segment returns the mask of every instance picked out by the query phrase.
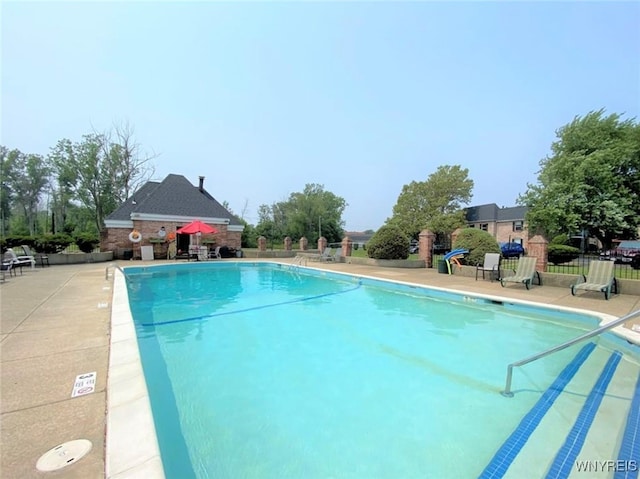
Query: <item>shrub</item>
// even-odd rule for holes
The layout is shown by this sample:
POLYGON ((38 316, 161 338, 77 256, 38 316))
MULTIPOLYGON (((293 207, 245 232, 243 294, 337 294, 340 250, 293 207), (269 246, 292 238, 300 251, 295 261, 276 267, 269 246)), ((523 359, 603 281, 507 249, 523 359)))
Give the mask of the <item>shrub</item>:
POLYGON ((554 265, 566 263, 571 261, 579 257, 580 251, 579 249, 571 246, 560 244, 549 244, 548 249, 548 261, 554 265))
POLYGON ((495 238, 485 231, 474 228, 465 228, 458 235, 453 245, 453 248, 463 248, 469 250, 469 254, 466 258, 466 263, 475 266, 484 264, 484 257, 486 253, 501 253, 500 248, 495 238))
POLYGON ((564 234, 559 234, 552 239, 549 244, 552 245, 569 245, 569 240, 570 242, 568 235, 564 234))
POLYGON ((35 237, 30 236, 15 235, 17 236, 9 236, 2 239, 1 244, 1 248, 3 253, 9 248, 14 248, 19 247, 22 245, 27 245, 30 247, 34 247, 35 243, 35 237))
POLYGON ((66 234, 57 234, 53 235, 45 235, 36 239, 35 246, 38 252, 49 254, 58 253, 64 250, 68 246, 74 242, 70 236, 66 234))
POLYGON ((372 237, 368 242, 366 250, 369 257, 375 259, 389 259, 393 260, 398 259, 407 259, 409 255, 409 239, 400 229, 395 226, 389 225, 385 225, 380 228, 372 237))
POLYGON ((75 236, 75 242, 78 246, 81 251, 85 253, 90 253, 100 244, 100 240, 95 234, 87 233, 81 233, 75 236))
POLYGON ((359 248, 359 243, 354 243, 353 245, 353 249, 357 251, 359 248))

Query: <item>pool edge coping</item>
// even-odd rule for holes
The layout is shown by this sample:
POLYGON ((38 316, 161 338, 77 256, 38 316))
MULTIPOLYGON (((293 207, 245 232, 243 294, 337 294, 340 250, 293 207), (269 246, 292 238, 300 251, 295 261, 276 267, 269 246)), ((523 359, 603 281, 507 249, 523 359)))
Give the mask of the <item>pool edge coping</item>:
POLYGON ((111 317, 110 351, 108 368, 105 446, 105 478, 110 479, 119 479, 143 477, 165 478, 164 470, 147 387, 142 366, 137 338, 129 303, 124 272, 119 268, 115 268, 111 317))

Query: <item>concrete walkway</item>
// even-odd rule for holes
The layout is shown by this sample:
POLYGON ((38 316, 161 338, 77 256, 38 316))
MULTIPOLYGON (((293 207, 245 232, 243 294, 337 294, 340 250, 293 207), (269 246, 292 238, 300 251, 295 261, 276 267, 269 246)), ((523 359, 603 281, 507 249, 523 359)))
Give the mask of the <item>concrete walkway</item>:
MULTIPOLYGON (((23 276, 12 277, 0 285, 1 390, 0 477, 25 479, 51 477, 78 478, 104 478, 104 450, 107 371, 108 367, 112 277, 105 279, 106 263, 93 264, 55 266, 30 270, 25 268, 23 276), (60 471, 45 473, 37 471, 36 464, 39 457, 54 446, 75 439, 88 439, 94 446, 87 456, 60 471), (95 371, 97 375, 96 392, 71 399, 75 376, 95 371)), ((595 311, 618 316, 640 309, 640 296, 618 295, 606 302, 602 294, 588 293, 579 297, 572 297, 568 288, 534 287, 529 291, 516 284, 503 289, 498 282, 438 274, 435 270, 388 268, 348 264, 308 263, 312 267, 490 295, 595 311)), ((120 266, 141 265, 137 262, 120 262, 120 266)))

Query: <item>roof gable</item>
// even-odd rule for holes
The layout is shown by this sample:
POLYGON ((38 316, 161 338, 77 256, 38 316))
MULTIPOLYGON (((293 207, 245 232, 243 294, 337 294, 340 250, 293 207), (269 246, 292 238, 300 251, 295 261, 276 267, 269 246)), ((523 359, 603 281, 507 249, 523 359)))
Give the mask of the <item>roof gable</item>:
POLYGON ((223 218, 228 219, 230 225, 241 225, 242 223, 205 190, 193 185, 183 175, 170 174, 161 182, 150 181, 146 183, 129 198, 115 211, 105 219, 110 220, 130 220, 137 215, 156 215, 201 218, 223 218))

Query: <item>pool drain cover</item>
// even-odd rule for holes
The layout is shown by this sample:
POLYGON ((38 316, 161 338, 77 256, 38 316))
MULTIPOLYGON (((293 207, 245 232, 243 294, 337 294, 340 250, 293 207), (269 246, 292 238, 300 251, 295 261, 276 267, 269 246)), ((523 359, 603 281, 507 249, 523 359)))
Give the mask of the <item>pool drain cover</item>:
POLYGON ((73 464, 86 455, 92 449, 92 442, 83 439, 66 442, 55 447, 48 451, 40 457, 35 467, 40 471, 46 472, 58 470, 67 466, 73 464))

